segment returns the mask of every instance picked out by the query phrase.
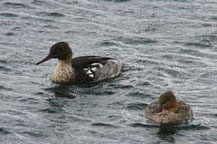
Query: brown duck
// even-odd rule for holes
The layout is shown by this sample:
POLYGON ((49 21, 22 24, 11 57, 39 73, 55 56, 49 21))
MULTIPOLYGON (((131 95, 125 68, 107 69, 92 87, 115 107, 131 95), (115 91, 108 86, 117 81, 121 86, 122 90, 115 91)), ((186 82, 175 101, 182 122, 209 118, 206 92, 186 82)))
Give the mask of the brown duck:
POLYGON ((146 107, 145 111, 146 117, 150 120, 154 121, 158 123, 164 124, 168 123, 172 123, 176 124, 185 122, 192 119, 193 117, 193 112, 190 106, 188 105, 183 101, 182 100, 178 101, 177 100, 173 93, 170 91, 163 93, 158 99, 153 101, 151 104, 146 107))
POLYGON ((58 83, 81 83, 96 82, 118 76, 121 72, 122 64, 117 60, 113 58, 96 56, 85 56, 73 58, 73 54, 70 47, 69 47, 68 43, 64 42, 58 42, 51 47, 48 55, 42 60, 39 62, 35 64, 38 65, 48 60, 53 59, 58 59, 58 64, 50 78, 53 82, 58 83))

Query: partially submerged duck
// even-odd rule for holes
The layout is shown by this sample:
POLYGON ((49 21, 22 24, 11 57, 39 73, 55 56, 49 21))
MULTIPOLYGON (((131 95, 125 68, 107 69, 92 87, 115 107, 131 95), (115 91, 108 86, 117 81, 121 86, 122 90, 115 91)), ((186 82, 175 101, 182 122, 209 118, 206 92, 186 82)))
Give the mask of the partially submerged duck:
POLYGON ((193 117, 193 112, 190 106, 188 105, 183 101, 182 100, 178 101, 177 100, 173 93, 170 91, 163 93, 158 99, 154 100, 151 104, 146 107, 145 111, 146 117, 150 120, 154 121, 158 123, 164 124, 168 123, 172 123, 176 124, 185 122, 192 119, 193 117))
POLYGON ((48 55, 42 60, 39 62, 35 64, 38 65, 48 60, 57 58, 58 60, 58 64, 50 78, 53 82, 58 83, 81 83, 96 82, 118 76, 121 72, 122 65, 119 61, 113 58, 96 56, 85 56, 73 58, 73 54, 67 42, 58 42, 51 47, 48 55))

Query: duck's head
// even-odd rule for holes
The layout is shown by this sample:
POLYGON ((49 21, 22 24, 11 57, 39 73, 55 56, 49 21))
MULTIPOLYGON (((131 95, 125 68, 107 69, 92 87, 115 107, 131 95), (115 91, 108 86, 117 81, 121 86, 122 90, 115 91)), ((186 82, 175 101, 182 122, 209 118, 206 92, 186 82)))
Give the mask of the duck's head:
POLYGON ((159 100, 159 106, 152 112, 154 113, 158 113, 163 111, 164 110, 170 111, 176 113, 178 110, 178 103, 175 96, 174 95, 172 91, 167 91, 169 92, 166 92, 161 95, 160 96, 158 100, 159 100))
POLYGON ((59 42, 55 44, 50 48, 49 54, 39 62, 35 64, 38 65, 42 63, 51 59, 59 58, 57 59, 62 60, 71 60, 72 56, 72 52, 67 42, 59 42))

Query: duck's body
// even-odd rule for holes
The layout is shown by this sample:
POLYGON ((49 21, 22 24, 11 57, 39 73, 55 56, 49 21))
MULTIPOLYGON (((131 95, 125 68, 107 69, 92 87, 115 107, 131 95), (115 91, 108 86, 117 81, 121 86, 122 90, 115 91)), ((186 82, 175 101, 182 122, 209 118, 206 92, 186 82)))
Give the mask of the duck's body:
POLYGON ((91 56, 85 56, 74 58, 72 58, 72 53, 67 43, 63 42, 61 42, 52 46, 49 55, 44 59, 38 63, 36 64, 39 64, 51 58, 58 58, 58 64, 54 71, 54 72, 51 76, 51 80, 56 83, 83 83, 96 82, 118 76, 121 72, 122 65, 121 64, 118 60, 111 58, 107 57, 91 56), (58 56, 52 56, 56 54, 58 56))
MULTIPOLYGON (((159 100, 163 97, 159 97, 161 98, 154 100, 151 104, 146 107, 145 111, 146 117, 150 120, 154 121, 158 123, 164 124, 168 123, 172 123, 176 124, 185 122, 192 119, 193 117, 193 112, 190 106, 188 105, 183 101, 182 100, 178 101, 175 100, 177 99, 173 99, 177 102, 172 103, 170 100, 166 99, 164 103, 163 103, 159 100), (170 105, 171 104, 173 105, 170 105)), ((173 95, 172 92, 167 92, 163 94, 164 96, 173 95)))
POLYGON ((95 82, 111 78, 118 76, 121 72, 121 63, 118 61, 114 59, 106 57, 92 56, 85 56, 81 57, 78 57, 71 60, 71 63, 66 63, 63 61, 59 60, 59 62, 54 72, 51 76, 51 80, 57 83, 67 83, 69 82, 76 83, 95 82))

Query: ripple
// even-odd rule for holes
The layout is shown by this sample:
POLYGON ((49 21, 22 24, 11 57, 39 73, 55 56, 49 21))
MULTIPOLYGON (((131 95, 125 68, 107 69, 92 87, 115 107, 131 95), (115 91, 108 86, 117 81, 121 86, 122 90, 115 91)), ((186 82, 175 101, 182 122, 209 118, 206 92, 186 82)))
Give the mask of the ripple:
POLYGON ((11 17, 18 17, 19 15, 12 13, 0 13, 0 16, 11 17))
POLYGON ((90 125, 103 127, 113 128, 117 128, 119 127, 112 124, 104 123, 93 123, 90 125))
POLYGON ((217 40, 217 36, 214 34, 208 34, 204 35, 200 35, 200 37, 201 37, 203 42, 209 42, 216 41, 217 40))
POLYGON ((14 36, 16 34, 12 32, 9 32, 4 35, 9 36, 14 36))
POLYGON ((200 78, 207 78, 207 79, 216 77, 217 76, 216 73, 217 75, 217 70, 213 70, 213 71, 206 72, 200 75, 200 78))
POLYGON ((188 0, 173 0, 171 1, 183 2, 188 2, 188 0))
POLYGON ((124 85, 118 85, 114 87, 117 88, 126 89, 130 89, 134 88, 134 86, 130 84, 126 84, 124 85))
POLYGON ((211 19, 217 21, 217 16, 211 16, 210 20, 211 19))
POLYGON ((114 102, 110 104, 107 105, 110 106, 114 107, 123 106, 123 102, 114 102))
POLYGON ((3 5, 10 8, 31 8, 31 7, 27 5, 22 3, 10 2, 5 2, 3 5))
POLYGON ((131 96, 136 97, 134 96, 138 97, 142 97, 141 98, 145 97, 145 94, 142 92, 137 91, 135 92, 130 92, 126 95, 129 96, 131 96))
POLYGON ((49 99, 47 100, 49 104, 49 107, 42 109, 38 110, 44 113, 52 113, 50 114, 55 113, 61 113, 65 111, 63 109, 65 102, 59 101, 56 99, 49 99))
POLYGON ((185 124, 181 125, 170 125, 166 124, 168 125, 163 125, 159 128, 161 128, 165 130, 170 129, 168 128, 173 128, 179 130, 205 130, 210 129, 210 128, 206 126, 202 126, 198 124, 199 125, 183 125, 185 124))
POLYGON ((43 136, 43 138, 47 137, 47 136, 40 132, 26 131, 24 132, 23 133, 23 134, 28 135, 32 137, 38 138, 42 138, 43 136))
POLYGON ((0 66, 0 71, 8 72, 13 71, 11 69, 4 66, 0 66))
POLYGON ((137 127, 146 128, 156 128, 160 126, 158 125, 153 125, 140 123, 133 123, 129 125, 135 128, 137 127))
MULTIPOLYGON (((54 23, 56 21, 51 19, 45 18, 39 18, 37 19, 43 22, 47 22, 54 23)), ((29 18, 28 17, 28 19, 29 19, 29 18)))
POLYGON ((46 3, 44 2, 46 1, 38 0, 33 0, 32 3, 32 4, 41 6, 46 3))
POLYGON ((40 15, 52 17, 64 17, 64 14, 56 12, 39 12, 38 14, 40 15))
POLYGON ((18 101, 22 103, 27 103, 32 105, 39 104, 39 100, 37 98, 31 97, 22 97, 17 100, 18 101))
POLYGON ((102 1, 115 2, 127 2, 131 0, 104 0, 102 1))
MULTIPOLYGON (((135 61, 136 63, 143 64, 157 65, 160 63, 157 61, 149 58, 145 59, 147 58, 137 58, 135 61)), ((138 69, 142 70, 144 70, 140 68, 136 68, 136 70, 140 70, 138 69)), ((134 70, 134 69, 133 68, 133 70, 134 70)))
POLYGON ((64 17, 64 14, 59 13, 55 12, 51 12, 53 13, 47 13, 48 16, 59 17, 64 17))
POLYGON ((139 82, 135 85, 140 86, 144 86, 142 87, 147 86, 152 86, 154 85, 150 82, 148 81, 137 81, 139 82))
POLYGON ((4 60, 0 60, 0 63, 6 64, 8 62, 4 60))
POLYGON ((213 25, 208 23, 204 23, 200 25, 202 25, 202 27, 212 27, 213 25))
POLYGON ((46 28, 58 29, 58 27, 56 26, 54 26, 50 24, 43 26, 46 28))
POLYGON ((136 102, 138 103, 133 103, 127 104, 129 105, 125 107, 126 109, 135 110, 139 110, 143 111, 147 106, 149 104, 143 103, 136 102))
POLYGON ((49 108, 39 110, 44 113, 48 113, 52 114, 55 113, 59 113, 63 112, 63 110, 59 108, 53 107, 49 108))
POLYGON ((130 125, 133 127, 149 128, 159 128, 161 129, 160 133, 164 131, 171 130, 171 129, 180 130, 205 130, 210 129, 210 128, 206 126, 201 126, 200 124, 196 125, 192 124, 187 125, 189 124, 179 124, 181 125, 177 124, 157 124, 153 125, 140 123, 134 123, 130 125))
POLYGON ((129 38, 120 37, 116 39, 116 41, 120 41, 124 43, 124 44, 133 45, 144 45, 156 43, 159 41, 147 38, 139 38, 141 37, 129 38))
POLYGON ((7 88, 4 86, 0 85, 0 89, 10 91, 14 89, 11 88, 7 88))
POLYGON ((205 48, 206 47, 210 47, 212 45, 208 43, 207 44, 203 43, 191 42, 189 42, 184 45, 186 46, 191 46, 205 48))
MULTIPOLYGON (((110 90, 106 90, 102 91, 94 91, 90 94, 99 95, 114 95, 116 93, 114 91, 110 90)), ((85 91, 85 93, 86 93, 86 92, 85 91)))
MULTIPOLYGON (((199 50, 189 49, 181 49, 180 48, 179 53, 190 55, 197 56, 202 56, 203 55, 199 50)), ((195 56, 195 58, 196 58, 196 57, 195 56)))
POLYGON ((157 71, 162 71, 163 73, 162 72, 163 76, 164 77, 168 77, 169 76, 175 78, 185 78, 188 74, 183 71, 179 71, 179 70, 168 67, 156 67, 157 71))
POLYGON ((118 44, 114 42, 110 41, 105 41, 101 42, 97 45, 106 46, 118 46, 118 44))
POLYGON ((50 92, 54 93, 54 96, 57 97, 69 98, 72 99, 76 97, 76 96, 72 90, 71 90, 69 86, 65 85, 60 85, 58 86, 53 87, 49 88, 47 88, 44 90, 50 92))
POLYGON ((0 133, 3 134, 11 134, 11 132, 10 132, 4 128, 0 128, 0 133))

